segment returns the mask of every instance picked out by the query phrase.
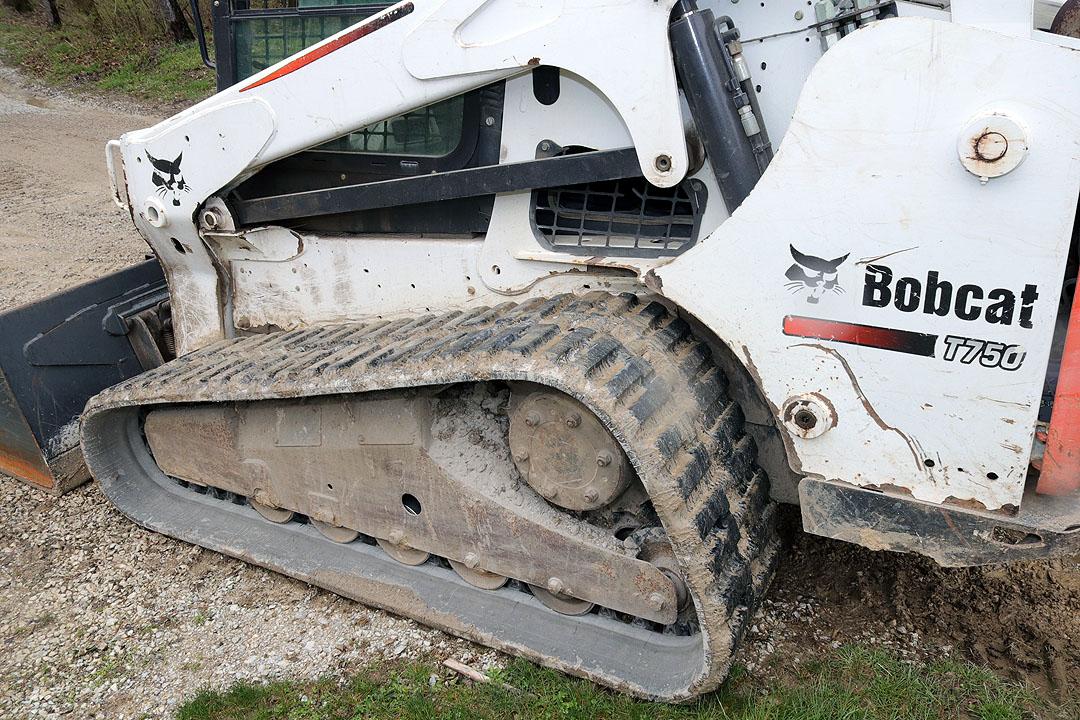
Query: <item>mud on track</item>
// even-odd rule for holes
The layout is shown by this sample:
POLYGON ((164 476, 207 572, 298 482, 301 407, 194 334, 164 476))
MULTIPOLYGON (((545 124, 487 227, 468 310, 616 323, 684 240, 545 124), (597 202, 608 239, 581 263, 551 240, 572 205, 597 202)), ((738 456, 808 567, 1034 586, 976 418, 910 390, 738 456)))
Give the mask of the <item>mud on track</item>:
MULTIPOLYGON (((476 648, 280 576, 137 529, 111 508, 93 484, 57 500, 0 477, 0 715, 44 717, 67 710, 65 717, 130 717, 167 708, 205 684, 226 685, 236 678, 309 677, 346 672, 374 659, 431 653, 489 663, 494 657, 476 648)), ((1001 568, 946 570, 920 558, 877 553, 799 533, 796 512, 785 513, 790 549, 740 660, 758 677, 782 676, 833 646, 855 642, 889 649, 911 659, 965 658, 990 667, 1004 676, 1028 678, 1047 691, 1080 682, 1080 557, 1001 568)), ((103 148, 106 140, 156 120, 123 103, 81 100, 27 85, 16 73, 0 68, 0 309, 5 309, 142 260, 146 249, 125 216, 109 202, 103 148)))

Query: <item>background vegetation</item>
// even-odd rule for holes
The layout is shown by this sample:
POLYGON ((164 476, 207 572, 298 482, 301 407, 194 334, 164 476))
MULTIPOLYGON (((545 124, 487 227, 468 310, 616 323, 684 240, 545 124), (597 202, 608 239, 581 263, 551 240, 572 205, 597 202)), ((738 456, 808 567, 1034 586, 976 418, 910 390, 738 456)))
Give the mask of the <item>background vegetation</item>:
MULTIPOLYGON (((202 64, 195 34, 195 26, 188 0, 0 0, 0 60, 19 67, 49 83, 121 92, 146 100, 187 102, 204 98, 214 91, 214 73, 202 64)), ((211 0, 199 0, 208 41, 212 42, 210 27, 211 0)))
POLYGON ((347 681, 280 682, 262 685, 241 683, 223 692, 205 691, 181 706, 176 720, 502 720, 882 720, 975 720, 1076 719, 1077 706, 1052 705, 1038 698, 1029 687, 1000 680, 990 672, 965 663, 943 662, 925 666, 910 665, 884 653, 854 647, 837 651, 824 661, 810 664, 785 680, 760 681, 735 670, 724 689, 691 705, 675 706, 639 702, 519 660, 511 661, 506 669, 493 674, 492 684, 474 684, 447 673, 444 668, 420 662, 371 667, 347 681))

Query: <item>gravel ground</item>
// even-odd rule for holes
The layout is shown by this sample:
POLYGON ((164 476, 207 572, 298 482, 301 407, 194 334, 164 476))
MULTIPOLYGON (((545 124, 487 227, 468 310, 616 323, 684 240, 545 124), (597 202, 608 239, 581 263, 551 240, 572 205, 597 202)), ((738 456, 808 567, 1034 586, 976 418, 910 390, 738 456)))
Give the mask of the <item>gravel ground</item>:
MULTIPOLYGON (((496 654, 267 571, 142 530, 113 510, 93 483, 57 499, 0 476, 0 717, 127 718, 168 716, 177 703, 204 686, 224 687, 238 679, 341 675, 386 657, 450 656, 484 667, 500 662, 496 654)), ((738 660, 761 680, 785 676, 834 647, 853 642, 889 649, 916 662, 948 656, 974 660, 1010 677, 1029 680, 1053 694, 1080 682, 1080 558, 989 569, 943 570, 922 559, 876 553, 798 533, 796 514, 788 513, 787 528, 791 549, 738 660)), ((30 85, 13 72, 0 67, 0 251, 0 310, 141 260, 145 249, 127 220, 109 201, 102 151, 105 140, 155 121, 142 109, 122 102, 80 99, 30 85)))

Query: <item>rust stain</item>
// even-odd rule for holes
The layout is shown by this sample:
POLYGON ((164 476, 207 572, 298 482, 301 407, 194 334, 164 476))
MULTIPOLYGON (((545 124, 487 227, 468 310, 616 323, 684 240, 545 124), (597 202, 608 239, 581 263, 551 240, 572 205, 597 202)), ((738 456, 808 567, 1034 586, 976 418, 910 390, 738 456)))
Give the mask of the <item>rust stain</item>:
POLYGON ((9 453, 0 451, 0 471, 44 488, 52 489, 56 485, 55 480, 50 472, 39 463, 35 463, 24 458, 15 456, 9 453))

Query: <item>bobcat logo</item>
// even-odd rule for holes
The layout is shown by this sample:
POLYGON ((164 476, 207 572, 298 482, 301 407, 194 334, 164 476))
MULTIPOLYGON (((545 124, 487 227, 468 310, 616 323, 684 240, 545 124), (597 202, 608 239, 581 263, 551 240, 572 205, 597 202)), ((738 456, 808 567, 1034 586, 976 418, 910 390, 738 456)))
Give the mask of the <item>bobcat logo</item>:
POLYGON ((808 291, 807 302, 816 305, 827 291, 840 295, 845 292, 838 282, 838 268, 849 258, 850 253, 838 258, 830 260, 804 254, 791 245, 790 251, 795 263, 786 271, 786 276, 789 281, 786 286, 791 293, 808 291))
POLYGON ((180 165, 182 160, 182 153, 173 161, 158 159, 146 152, 146 155, 153 167, 152 181, 156 187, 155 192, 163 198, 170 197, 174 206, 180 206, 180 192, 190 192, 190 187, 185 181, 181 173, 180 165))

